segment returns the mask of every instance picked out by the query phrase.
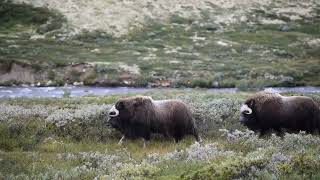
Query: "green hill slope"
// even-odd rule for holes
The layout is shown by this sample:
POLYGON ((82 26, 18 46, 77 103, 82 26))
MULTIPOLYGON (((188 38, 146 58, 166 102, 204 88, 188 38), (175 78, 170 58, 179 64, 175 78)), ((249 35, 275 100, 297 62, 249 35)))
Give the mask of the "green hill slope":
POLYGON ((235 87, 243 88, 275 86, 320 85, 320 3, 312 0, 304 2, 289 1, 281 2, 269 0, 261 1, 217 1, 195 2, 190 0, 169 2, 161 1, 150 3, 141 0, 134 3, 129 1, 69 1, 63 5, 62 1, 23 1, 15 0, 16 3, 24 2, 28 4, 14 4, 12 2, 2 1, 0 11, 0 83, 8 85, 21 84, 60 85, 67 83, 84 84, 140 86, 235 87), (24 71, 22 75, 16 72, 24 71))

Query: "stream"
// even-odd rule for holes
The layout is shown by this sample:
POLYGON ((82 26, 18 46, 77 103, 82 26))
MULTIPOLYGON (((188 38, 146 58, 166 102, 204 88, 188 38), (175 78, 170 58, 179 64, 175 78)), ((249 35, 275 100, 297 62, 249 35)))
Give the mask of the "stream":
MULTIPOLYGON (((169 90, 173 90, 175 88, 145 88, 123 87, 107 87, 75 86, 53 87, 12 87, 0 86, 0 98, 12 98, 25 97, 29 98, 54 97, 63 97, 65 96, 76 97, 88 95, 102 96, 109 95, 113 95, 133 93, 143 93, 151 91, 160 90, 165 91, 169 90)), ((265 88, 264 90, 281 93, 282 92, 307 93, 320 93, 320 87, 305 86, 303 87, 281 87, 265 88)), ((233 93, 241 91, 236 88, 212 88, 208 89, 201 89, 210 93, 233 93)), ((191 88, 185 88, 180 90, 190 91, 194 89, 191 88)))

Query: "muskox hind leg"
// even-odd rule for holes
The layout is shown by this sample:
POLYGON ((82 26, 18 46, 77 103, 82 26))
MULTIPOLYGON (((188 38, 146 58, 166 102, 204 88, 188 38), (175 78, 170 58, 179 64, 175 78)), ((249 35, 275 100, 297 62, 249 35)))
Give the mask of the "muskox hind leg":
POLYGON ((143 147, 145 150, 146 146, 146 139, 144 138, 142 138, 143 143, 143 147))
POLYGON ((119 139, 118 145, 122 145, 124 140, 125 140, 125 136, 124 134, 120 140, 119 139))
POLYGON ((181 140, 182 140, 183 136, 180 134, 175 134, 174 137, 174 142, 177 143, 181 140))
POLYGON ((143 142, 143 148, 146 148, 146 142, 150 142, 149 141, 151 137, 151 134, 150 133, 146 133, 144 137, 142 138, 143 142))
POLYGON ((201 145, 203 142, 203 141, 199 134, 197 129, 195 128, 194 127, 193 134, 197 142, 199 142, 201 145))
POLYGON ((199 132, 195 123, 195 122, 194 118, 192 122, 191 135, 193 135, 195 137, 196 141, 200 143, 201 145, 203 142, 203 141, 199 134, 199 132))

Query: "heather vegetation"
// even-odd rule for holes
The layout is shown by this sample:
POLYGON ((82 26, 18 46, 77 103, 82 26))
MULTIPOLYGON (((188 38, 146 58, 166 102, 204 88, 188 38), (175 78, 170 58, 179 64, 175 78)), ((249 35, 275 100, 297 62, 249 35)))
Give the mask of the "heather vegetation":
MULTIPOLYGON (((285 134, 282 138, 271 134, 264 137, 250 131, 238 122, 240 104, 252 93, 210 93, 200 90, 171 90, 164 93, 160 90, 146 93, 156 99, 178 98, 188 103, 192 109, 200 132, 205 142, 203 145, 195 143, 193 137, 187 137, 180 142, 175 144, 172 139, 166 139, 155 134, 144 149, 142 140, 128 140, 122 145, 116 144, 121 136, 118 132, 106 126, 106 112, 120 96, 116 95, 100 97, 91 96, 74 98, 2 99, 0 111, 0 178, 5 179, 159 179, 297 179, 305 178, 317 179, 320 175, 317 171, 320 167, 319 160, 319 147, 320 139, 318 135, 303 134, 285 134)), ((311 97, 320 104, 320 94, 304 94, 311 97)))

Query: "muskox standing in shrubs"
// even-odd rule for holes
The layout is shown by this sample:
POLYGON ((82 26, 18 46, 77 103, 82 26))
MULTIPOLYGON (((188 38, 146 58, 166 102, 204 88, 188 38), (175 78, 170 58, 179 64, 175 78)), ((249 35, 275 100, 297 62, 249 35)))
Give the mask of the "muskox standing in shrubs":
POLYGON ((274 130, 277 134, 281 134, 283 129, 289 132, 294 132, 305 131, 309 133, 319 132, 320 118, 320 110, 318 105, 311 98, 303 96, 288 96, 290 97, 283 96, 277 93, 263 92, 259 92, 246 100, 242 106, 240 110, 241 113, 240 118, 240 122, 247 126, 250 129, 254 131, 259 131, 261 136, 270 130, 274 130))
POLYGON ((134 139, 138 138, 142 138, 146 140, 150 140, 151 133, 158 133, 163 135, 166 137, 173 137, 177 143, 181 139, 186 135, 193 135, 199 143, 201 139, 199 135, 190 109, 186 105, 186 104, 178 100, 154 100, 150 97, 146 96, 136 96, 134 97, 124 98, 117 101, 115 105, 110 109, 109 114, 110 120, 109 118, 108 123, 114 128, 120 131, 124 135, 119 142, 120 145, 124 138, 134 139))

